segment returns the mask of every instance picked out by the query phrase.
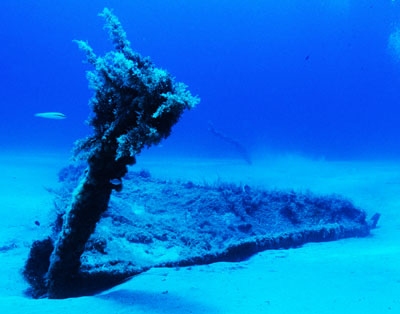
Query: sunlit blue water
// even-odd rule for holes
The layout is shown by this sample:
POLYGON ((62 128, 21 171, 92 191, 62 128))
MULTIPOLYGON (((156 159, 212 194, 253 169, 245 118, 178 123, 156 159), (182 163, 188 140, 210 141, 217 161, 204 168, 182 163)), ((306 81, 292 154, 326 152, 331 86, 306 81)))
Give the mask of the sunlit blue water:
POLYGON ((87 40, 97 53, 103 53, 111 48, 102 20, 97 15, 105 6, 112 8, 123 24, 134 49, 144 55, 149 55, 158 66, 164 68, 189 86, 193 94, 198 94, 203 100, 198 107, 185 115, 181 122, 175 127, 173 135, 158 149, 183 155, 206 157, 233 157, 236 153, 230 144, 214 136, 208 129, 209 120, 221 132, 243 144, 255 157, 262 152, 297 153, 318 158, 383 158, 400 156, 400 66, 396 33, 400 24, 400 3, 388 0, 319 0, 301 1, 229 0, 175 1, 171 0, 99 1, 27 1, 3 0, 0 6, 1 34, 0 64, 1 84, 0 114, 2 118, 0 137, 0 148, 22 147, 32 150, 70 150, 74 141, 90 132, 84 122, 90 111, 87 104, 91 94, 84 74, 91 66, 83 63, 84 57, 72 40, 77 39, 87 40), (33 117, 34 113, 44 111, 61 111, 69 117, 65 120, 46 120, 33 117))

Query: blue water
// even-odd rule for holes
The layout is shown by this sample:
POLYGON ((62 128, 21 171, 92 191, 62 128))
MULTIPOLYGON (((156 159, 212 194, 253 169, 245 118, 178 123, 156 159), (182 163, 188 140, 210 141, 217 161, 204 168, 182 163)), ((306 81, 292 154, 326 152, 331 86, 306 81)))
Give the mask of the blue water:
POLYGON ((210 157, 238 157, 233 146, 215 136, 208 129, 209 120, 220 131, 239 142, 256 158, 263 153, 296 153, 315 158, 339 159, 374 158, 400 158, 400 57, 398 51, 389 45, 389 38, 400 25, 400 3, 389 0, 310 0, 306 1, 288 0, 273 1, 259 0, 220 0, 184 1, 180 0, 48 1, 3 0, 0 6, 1 37, 0 62, 1 83, 0 113, 2 118, 0 137, 0 149, 19 148, 32 150, 53 150, 69 152, 75 140, 89 134, 90 130, 84 123, 90 112, 88 103, 91 93, 87 86, 85 71, 92 69, 82 61, 85 57, 71 40, 78 39, 88 40, 97 53, 103 53, 112 48, 98 13, 106 6, 112 8, 122 23, 135 50, 144 55, 149 55, 157 66, 167 69, 179 81, 185 82, 202 100, 198 107, 186 114, 162 146, 154 150, 187 156, 210 157), (68 116, 66 120, 47 120, 34 117, 35 112, 60 111, 68 116))

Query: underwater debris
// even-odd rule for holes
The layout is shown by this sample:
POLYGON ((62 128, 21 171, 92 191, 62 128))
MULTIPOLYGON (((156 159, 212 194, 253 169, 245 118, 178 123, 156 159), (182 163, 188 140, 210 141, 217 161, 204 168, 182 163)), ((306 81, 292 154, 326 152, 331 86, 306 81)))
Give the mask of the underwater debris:
MULTIPOLYGON (((102 278, 113 278, 114 274, 127 278, 153 267, 172 267, 205 264, 223 261, 242 261, 261 251, 273 249, 284 249, 298 247, 309 242, 318 242, 333 241, 344 238, 368 236, 375 226, 369 221, 379 219, 379 214, 374 215, 369 219, 364 211, 356 207, 348 200, 337 195, 317 195, 310 192, 304 192, 268 190, 253 187, 246 190, 239 185, 219 182, 213 185, 188 184, 177 181, 145 177, 140 174, 144 170, 128 173, 124 179, 124 190, 113 194, 107 212, 103 215, 89 241, 95 243, 108 239, 102 251, 93 250, 92 246, 86 247, 82 257, 81 272, 99 275, 98 285, 102 283, 102 278)), ((63 181, 63 188, 58 192, 60 196, 67 193, 71 194, 78 181, 73 168, 68 167, 71 179, 63 181)), ((77 174, 82 171, 77 167, 77 174)))
POLYGON ((235 149, 246 162, 247 164, 251 165, 252 161, 249 153, 245 146, 237 140, 227 135, 216 129, 215 128, 211 121, 209 121, 208 124, 209 125, 208 130, 215 136, 228 143, 232 145, 235 149))

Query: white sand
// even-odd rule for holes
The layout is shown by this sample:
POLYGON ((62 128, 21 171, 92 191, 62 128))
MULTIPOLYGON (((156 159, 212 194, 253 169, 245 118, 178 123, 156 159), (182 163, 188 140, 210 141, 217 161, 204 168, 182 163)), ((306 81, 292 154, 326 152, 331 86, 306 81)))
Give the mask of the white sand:
POLYGON ((0 248, 7 245, 17 245, 15 249, 0 252, 0 260, 3 270, 0 274, 0 309, 5 313, 245 313, 400 313, 400 163, 386 162, 337 162, 313 161, 291 156, 271 157, 256 160, 251 167, 240 161, 214 160, 155 160, 147 156, 139 157, 136 169, 149 169, 154 176, 211 183, 218 180, 282 189, 310 190, 319 193, 339 193, 351 199, 371 215, 376 212, 383 214, 378 227, 369 238, 351 239, 328 243, 308 244, 301 248, 288 250, 265 251, 242 263, 218 263, 210 265, 176 269, 153 269, 123 284, 96 296, 62 300, 33 300, 23 295, 23 291, 27 286, 21 278, 20 271, 25 261, 32 239, 44 237, 47 232, 53 196, 45 189, 57 185, 57 171, 68 162, 68 156, 49 154, 2 152, 0 156, 0 248), (40 222, 40 226, 35 225, 35 221, 40 222))

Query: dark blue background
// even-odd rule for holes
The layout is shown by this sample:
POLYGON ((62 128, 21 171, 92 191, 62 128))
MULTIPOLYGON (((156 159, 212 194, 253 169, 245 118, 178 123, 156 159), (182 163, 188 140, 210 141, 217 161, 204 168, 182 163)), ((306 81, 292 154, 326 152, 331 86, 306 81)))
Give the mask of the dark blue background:
POLYGON ((68 151, 75 140, 88 134, 91 130, 83 124, 90 111, 87 103, 91 95, 84 73, 91 67, 81 62, 85 57, 71 40, 76 39, 88 40, 98 54, 111 49, 107 34, 103 29, 103 20, 96 15, 106 6, 112 8, 122 23, 135 50, 144 55, 149 55, 158 66, 166 69, 179 80, 188 84, 193 94, 198 94, 202 100, 197 108, 187 113, 175 128, 172 136, 160 147, 153 150, 185 155, 207 157, 233 157, 236 153, 232 147, 208 132, 208 121, 212 121, 216 128, 244 144, 256 159, 262 152, 283 153, 298 153, 317 158, 339 159, 348 158, 400 158, 400 66, 388 47, 388 38, 400 23, 400 5, 390 0, 326 0, 283 0, 277 1, 255 0, 186 0, 45 1, 3 0, 0 5, 1 37, 0 61, 1 87, 0 111, 1 117, 0 148, 21 148, 33 151, 43 149, 68 151), (44 111, 61 111, 69 117, 65 120, 59 121, 34 118, 33 113, 44 111))

